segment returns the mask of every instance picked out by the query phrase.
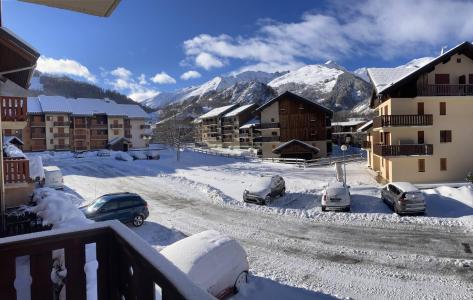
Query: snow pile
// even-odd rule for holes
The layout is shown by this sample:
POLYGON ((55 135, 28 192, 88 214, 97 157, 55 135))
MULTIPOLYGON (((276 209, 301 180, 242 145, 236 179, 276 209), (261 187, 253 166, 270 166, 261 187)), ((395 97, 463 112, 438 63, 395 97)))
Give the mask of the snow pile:
POLYGON ((115 154, 115 159, 125 161, 133 161, 133 157, 128 154, 129 153, 123 152, 118 152, 116 153, 115 154))
POLYGON ((134 158, 132 159, 141 160, 145 160, 147 159, 147 155, 142 151, 130 151, 129 154, 134 158))
POLYGON ((26 158, 26 155, 18 148, 15 145, 11 144, 7 144, 5 145, 4 146, 4 150, 5 154, 7 157, 20 158, 26 158))
MULTIPOLYGON (((52 224, 54 229, 77 229, 85 225, 93 223, 93 221, 87 219, 77 206, 83 201, 71 194, 49 188, 41 188, 35 190, 33 197, 33 202, 35 202, 36 206, 26 208, 30 211, 35 213, 42 218, 44 224, 52 224)), ((84 268, 86 274, 87 294, 87 299, 92 300, 97 298, 97 283, 96 272, 98 267, 98 263, 96 259, 96 248, 95 244, 88 244, 86 247, 86 262, 84 268)), ((67 277, 67 270, 65 267, 65 261, 64 250, 55 250, 53 253, 53 269, 51 273, 51 278, 56 286, 62 287, 67 277)), ((62 293, 65 291, 62 288, 62 293)))
POLYGON ((41 181, 41 180, 45 178, 45 175, 41 156, 32 156, 34 157, 29 157, 29 167, 30 177, 33 179, 37 179, 41 181))

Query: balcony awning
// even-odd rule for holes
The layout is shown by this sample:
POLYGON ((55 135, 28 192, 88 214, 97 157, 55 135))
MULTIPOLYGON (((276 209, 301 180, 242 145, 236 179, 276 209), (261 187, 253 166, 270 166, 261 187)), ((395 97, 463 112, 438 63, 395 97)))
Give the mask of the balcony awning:
POLYGON ((20 1, 43 5, 57 8, 70 10, 102 17, 107 17, 111 15, 120 2, 120 0, 57 0, 18 0, 20 1))
POLYGON ((5 79, 6 78, 23 88, 27 89, 36 64, 36 62, 40 55, 38 51, 31 46, 5 27, 0 27, 0 79, 5 79))

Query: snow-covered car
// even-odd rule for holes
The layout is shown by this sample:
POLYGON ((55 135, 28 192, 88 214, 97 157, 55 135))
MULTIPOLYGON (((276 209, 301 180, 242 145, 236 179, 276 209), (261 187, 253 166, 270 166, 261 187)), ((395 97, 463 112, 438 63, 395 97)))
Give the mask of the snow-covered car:
POLYGON ((160 159, 160 155, 158 151, 156 150, 148 150, 146 153, 146 154, 148 158, 148 159, 153 160, 158 160, 160 159))
POLYGON ((349 187, 345 185, 341 182, 335 182, 331 183, 323 190, 321 202, 321 207, 322 211, 331 210, 335 210, 350 211, 351 201, 351 195, 349 189, 349 187))
POLYGON ((170 261, 189 277, 195 284, 220 300, 239 291, 240 287, 247 282, 247 278, 249 267, 246 253, 242 246, 235 240, 226 235, 213 230, 208 230, 183 239, 172 244, 164 248, 160 253, 170 261))
POLYGON ((63 189, 64 185, 63 176, 60 168, 56 166, 46 166, 43 168, 44 172, 44 181, 42 185, 43 187, 47 187, 55 189, 63 189))
POLYGON ((86 151, 77 151, 79 152, 75 152, 73 157, 76 158, 85 158, 86 156, 86 151))
POLYGON ((412 184, 407 182, 395 182, 387 184, 382 190, 381 193, 381 200, 391 207, 398 214, 421 214, 425 213, 426 206, 425 202, 425 198, 422 192, 412 184))
POLYGON ((128 152, 130 156, 132 156, 134 160, 144 160, 148 159, 147 155, 142 151, 131 151, 129 152, 128 152))
POLYGON ((262 176, 256 180, 245 189, 243 193, 243 198, 244 202, 255 203, 265 205, 269 204, 272 200, 276 197, 284 196, 286 190, 285 185, 285 181, 280 175, 276 175, 271 177, 267 176, 262 176))
POLYGON ((110 155, 110 151, 105 149, 101 150, 100 149, 97 153, 97 156, 102 157, 109 157, 110 155))

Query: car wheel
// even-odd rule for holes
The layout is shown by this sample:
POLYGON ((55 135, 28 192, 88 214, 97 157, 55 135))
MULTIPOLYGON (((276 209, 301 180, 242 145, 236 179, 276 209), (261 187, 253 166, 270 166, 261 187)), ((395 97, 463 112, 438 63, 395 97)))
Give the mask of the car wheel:
POLYGON ((247 283, 248 281, 248 272, 244 271, 245 272, 240 273, 237 278, 234 286, 235 292, 238 292, 242 286, 242 285, 247 283))
POLYGON ((351 208, 350 205, 348 206, 343 210, 346 212, 350 212, 351 208))
POLYGON ((321 206, 322 213, 323 212, 327 211, 326 210, 326 207, 325 206, 321 206))
POLYGON ((144 217, 141 215, 136 215, 133 219, 133 224, 135 227, 139 227, 143 225, 144 221, 144 217))

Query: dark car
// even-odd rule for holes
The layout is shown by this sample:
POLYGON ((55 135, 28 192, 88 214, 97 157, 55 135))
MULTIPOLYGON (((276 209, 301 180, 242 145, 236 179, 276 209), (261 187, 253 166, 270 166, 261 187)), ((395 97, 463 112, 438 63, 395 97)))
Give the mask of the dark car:
POLYGON ((147 204, 147 202, 138 195, 134 193, 116 193, 114 194, 107 194, 100 197, 87 206, 80 208, 86 217, 95 221, 118 220, 124 223, 131 223, 136 227, 141 226, 149 215, 147 204))

